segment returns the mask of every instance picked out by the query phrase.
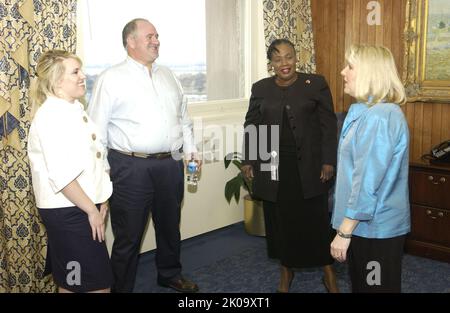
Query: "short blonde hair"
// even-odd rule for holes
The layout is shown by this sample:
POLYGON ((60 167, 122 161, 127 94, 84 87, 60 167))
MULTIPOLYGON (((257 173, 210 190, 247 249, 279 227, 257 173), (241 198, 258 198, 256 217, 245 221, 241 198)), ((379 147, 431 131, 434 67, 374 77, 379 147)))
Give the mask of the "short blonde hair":
POLYGON ((38 107, 46 100, 49 95, 56 95, 56 89, 58 82, 62 77, 66 69, 63 63, 64 60, 69 59, 73 59, 82 64, 81 60, 74 54, 63 50, 51 50, 42 54, 38 61, 36 68, 36 78, 33 82, 30 88, 30 96, 33 107, 38 107))
POLYGON ((406 97, 404 87, 399 77, 393 56, 391 52, 388 48, 382 46, 366 45, 352 45, 346 52, 346 61, 355 67, 356 74, 355 91, 355 98, 359 101, 373 105, 380 102, 396 103, 400 105, 405 103, 406 97))

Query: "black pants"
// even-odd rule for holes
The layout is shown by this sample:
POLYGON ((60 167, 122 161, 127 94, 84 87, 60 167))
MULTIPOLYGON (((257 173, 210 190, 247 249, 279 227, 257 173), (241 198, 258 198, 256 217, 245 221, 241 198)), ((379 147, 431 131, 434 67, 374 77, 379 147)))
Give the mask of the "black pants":
POLYGON ((183 161, 177 161, 171 158, 159 159, 147 159, 129 156, 110 150, 108 158, 111 168, 111 178, 113 182, 113 192, 110 202, 110 209, 112 229, 114 237, 111 259, 111 263, 115 281, 113 290, 117 292, 132 292, 134 286, 140 247, 144 231, 148 221, 149 214, 151 211, 156 237, 156 263, 159 279, 167 280, 181 276, 180 249, 180 233, 179 226, 180 222, 181 206, 184 190, 184 170, 183 161))
POLYGON ((401 269, 405 238, 407 236, 403 235, 401 236, 385 239, 376 239, 364 238, 356 236, 352 237, 348 253, 349 271, 353 293, 401 293, 401 269))

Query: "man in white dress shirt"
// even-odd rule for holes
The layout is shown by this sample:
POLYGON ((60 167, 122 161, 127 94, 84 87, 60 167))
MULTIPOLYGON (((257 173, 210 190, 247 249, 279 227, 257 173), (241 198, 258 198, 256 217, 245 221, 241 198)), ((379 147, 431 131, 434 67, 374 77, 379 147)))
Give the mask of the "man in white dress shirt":
POLYGON ((111 223, 115 239, 113 245, 111 259, 115 281, 113 291, 118 292, 133 292, 140 246, 150 211, 154 222, 157 243, 156 262, 158 274, 158 284, 182 292, 198 292, 198 286, 182 276, 180 258, 180 232, 179 228, 181 207, 184 190, 184 165, 181 159, 181 149, 188 159, 197 159, 192 129, 192 123, 187 114, 186 106, 187 102, 179 82, 171 70, 154 62, 159 55, 159 43, 157 29, 146 19, 134 19, 125 26, 122 33, 122 40, 128 55, 126 60, 108 69, 101 74, 96 82, 88 110, 90 116, 100 128, 103 144, 109 148, 108 159, 111 169, 110 175, 113 182, 113 194, 110 200, 111 223))

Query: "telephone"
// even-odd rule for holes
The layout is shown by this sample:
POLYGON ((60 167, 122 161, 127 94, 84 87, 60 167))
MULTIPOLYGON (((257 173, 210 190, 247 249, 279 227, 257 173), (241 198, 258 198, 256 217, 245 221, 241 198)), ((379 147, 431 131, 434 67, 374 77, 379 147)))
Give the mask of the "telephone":
POLYGON ((431 150, 432 154, 435 158, 444 158, 450 156, 450 140, 446 141, 445 141, 440 144, 436 146, 431 150))
POLYGON ((433 162, 437 162, 439 163, 443 162, 446 163, 450 163, 450 140, 447 140, 435 146, 431 149, 430 154, 426 154, 422 156, 422 159, 426 159, 433 163, 433 162))

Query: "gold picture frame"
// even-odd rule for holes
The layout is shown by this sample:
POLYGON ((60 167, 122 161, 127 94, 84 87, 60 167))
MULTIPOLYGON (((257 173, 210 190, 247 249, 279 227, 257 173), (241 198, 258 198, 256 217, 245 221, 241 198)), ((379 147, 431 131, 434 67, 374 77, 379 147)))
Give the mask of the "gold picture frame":
POLYGON ((407 94, 408 102, 450 102, 450 0, 408 0, 407 5, 405 32, 405 54, 403 78, 407 94))

